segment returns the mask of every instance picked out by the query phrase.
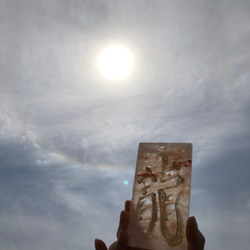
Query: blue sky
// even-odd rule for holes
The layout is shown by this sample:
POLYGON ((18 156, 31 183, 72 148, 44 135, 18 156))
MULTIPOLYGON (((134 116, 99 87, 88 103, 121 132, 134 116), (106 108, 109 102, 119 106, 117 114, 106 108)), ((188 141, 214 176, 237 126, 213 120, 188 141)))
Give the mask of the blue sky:
POLYGON ((250 152, 249 138, 250 134, 249 69, 250 32, 249 1, 167 1, 61 1, 2 0, 0 6, 0 193, 0 246, 5 250, 93 249, 94 237, 102 238, 109 244, 114 240, 119 216, 125 200, 131 198, 137 151, 139 142, 191 142, 193 146, 193 163, 191 201, 191 214, 196 216, 201 230, 206 238, 206 250, 219 249, 248 249, 250 226, 249 156, 250 152), (130 49, 134 57, 134 67, 130 76, 123 81, 113 82, 103 76, 98 68, 97 59, 102 50, 111 44, 119 44, 130 49), (129 183, 124 185, 126 179, 129 183))

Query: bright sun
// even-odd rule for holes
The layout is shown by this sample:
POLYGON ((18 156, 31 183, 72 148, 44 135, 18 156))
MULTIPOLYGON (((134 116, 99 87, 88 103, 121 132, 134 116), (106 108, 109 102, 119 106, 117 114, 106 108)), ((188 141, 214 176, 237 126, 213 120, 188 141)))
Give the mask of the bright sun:
POLYGON ((104 75, 113 80, 121 80, 128 76, 133 66, 133 59, 132 55, 129 50, 121 46, 117 45, 112 45, 105 49, 101 54, 99 58, 99 66, 104 75))

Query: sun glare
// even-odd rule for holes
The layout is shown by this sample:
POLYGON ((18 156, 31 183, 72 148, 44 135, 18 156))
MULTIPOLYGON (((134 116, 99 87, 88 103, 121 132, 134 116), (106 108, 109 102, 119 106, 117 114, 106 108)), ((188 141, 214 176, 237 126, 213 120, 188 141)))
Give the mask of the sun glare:
POLYGON ((131 70, 133 66, 133 59, 132 55, 130 51, 124 47, 117 45, 112 45, 105 49, 101 54, 99 58, 99 66, 103 74, 109 78, 113 80, 121 80, 127 77, 131 71, 131 70))

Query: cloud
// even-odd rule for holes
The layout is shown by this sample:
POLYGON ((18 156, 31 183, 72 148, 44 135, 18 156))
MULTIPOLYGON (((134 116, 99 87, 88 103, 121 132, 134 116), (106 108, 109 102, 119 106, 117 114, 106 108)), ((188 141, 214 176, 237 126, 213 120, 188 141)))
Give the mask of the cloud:
POLYGON ((133 173, 133 169, 97 168, 89 167, 75 163, 63 156, 43 150, 40 148, 33 147, 26 142, 18 144, 14 142, 9 141, 9 147, 5 141, 1 148, 1 174, 0 181, 1 191, 0 195, 1 205, 1 231, 4 236, 1 241, 1 245, 4 245, 8 249, 14 248, 18 245, 20 249, 28 249, 32 248, 41 249, 52 249, 59 247, 67 250, 69 246, 75 249, 81 249, 83 245, 88 249, 92 248, 94 239, 98 234, 111 243, 114 238, 113 232, 116 230, 120 210, 123 209, 123 204, 125 200, 130 198, 132 193, 132 186, 128 187, 123 184, 124 180, 128 180, 132 185, 133 173), (103 231, 103 225, 106 225, 106 232, 103 231), (112 216, 115 220, 111 220, 112 216))

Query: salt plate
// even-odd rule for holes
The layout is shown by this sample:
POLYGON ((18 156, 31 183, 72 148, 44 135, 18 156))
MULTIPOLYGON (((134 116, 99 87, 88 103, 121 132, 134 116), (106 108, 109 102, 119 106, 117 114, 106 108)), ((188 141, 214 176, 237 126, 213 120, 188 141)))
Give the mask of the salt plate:
POLYGON ((187 219, 189 215, 190 195, 192 157, 192 143, 140 143, 138 152, 133 191, 130 213, 130 224, 128 229, 129 241, 128 246, 153 250, 165 250, 169 249, 182 250, 186 250, 187 246, 186 235, 185 231, 187 219))

